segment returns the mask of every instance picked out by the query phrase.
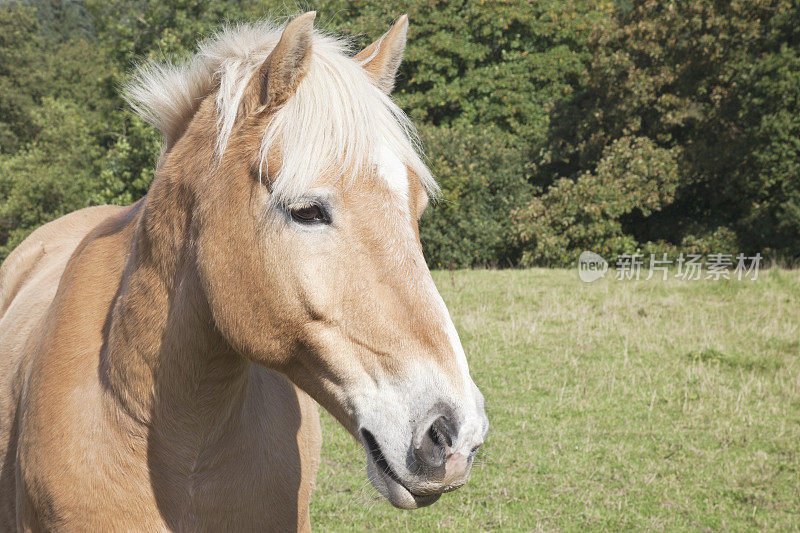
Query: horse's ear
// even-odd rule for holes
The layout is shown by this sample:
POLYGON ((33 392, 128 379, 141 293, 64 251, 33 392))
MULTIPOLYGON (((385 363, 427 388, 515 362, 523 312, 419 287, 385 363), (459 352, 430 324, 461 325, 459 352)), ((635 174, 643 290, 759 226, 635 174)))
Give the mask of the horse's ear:
POLYGON ((313 30, 313 23, 316 15, 316 11, 310 11, 296 17, 287 24, 278 43, 250 81, 245 97, 245 105, 252 111, 259 112, 280 107, 295 91, 308 69, 311 58, 313 30))
POLYGON ((387 33, 357 54, 354 59, 362 65, 379 89, 388 94, 394 89, 395 77, 401 63, 405 47, 408 27, 408 17, 404 13, 387 33))

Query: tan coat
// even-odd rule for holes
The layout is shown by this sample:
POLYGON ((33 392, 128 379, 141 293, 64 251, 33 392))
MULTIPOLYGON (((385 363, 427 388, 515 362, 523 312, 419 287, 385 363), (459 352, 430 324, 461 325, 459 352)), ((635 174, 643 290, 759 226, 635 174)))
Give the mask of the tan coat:
MULTIPOLYGON (((129 242, 143 205, 127 207, 106 206, 84 209, 47 224, 30 236, 4 263, 0 275, 2 319, 0 323, 0 457, 4 457, 0 481, 0 525, 34 531, 66 529, 77 531, 148 530, 289 530, 308 528, 308 504, 318 460, 320 437, 316 404, 281 375, 233 357, 224 362, 217 356, 190 367, 163 368, 152 385, 154 398, 179 396, 186 400, 181 411, 153 409, 142 421, 118 409, 118 399, 107 381, 107 331, 114 299, 119 297, 120 282, 129 242), (206 391, 219 389, 220 398, 201 397, 200 382, 206 391), (284 450, 277 461, 270 461, 275 449, 284 450)), ((131 337, 147 339, 148 333, 132 330, 131 337)), ((180 339, 180 344, 190 345, 198 339, 180 339)), ((148 329, 154 324, 145 322, 138 326, 148 329)))
POLYGON ((416 221, 425 208, 430 177, 399 122, 400 111, 382 91, 390 91, 405 43, 407 19, 402 16, 385 36, 352 59, 327 36, 312 32, 313 12, 264 37, 247 26, 219 38, 212 54, 182 71, 146 74, 140 91, 166 137, 165 153, 147 196, 130 207, 100 206, 72 213, 38 229, 9 256, 0 272, 0 528, 27 531, 223 531, 306 530, 321 441, 316 401, 327 409, 364 446, 369 480, 394 506, 409 509, 429 505, 467 481, 474 456, 488 429, 482 397, 470 376, 462 345, 423 258, 416 221), (323 160, 304 176, 275 177, 279 168, 309 168, 298 154, 343 157, 358 147, 371 159, 352 180, 323 160), (228 82, 205 80, 219 70, 207 61, 229 54, 228 82), (262 142, 274 124, 282 124, 282 139, 262 154, 262 142), (344 149, 299 151, 308 138, 344 149), (227 138, 221 151, 220 117, 228 117, 227 138), (274 187, 294 184, 280 196, 274 187))

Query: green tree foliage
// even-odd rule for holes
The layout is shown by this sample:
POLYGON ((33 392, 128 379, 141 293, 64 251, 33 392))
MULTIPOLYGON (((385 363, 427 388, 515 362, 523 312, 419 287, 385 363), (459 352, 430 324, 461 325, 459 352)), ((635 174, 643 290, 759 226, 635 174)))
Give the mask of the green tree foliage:
POLYGON ((3 243, 0 253, 4 257, 32 230, 42 223, 93 203, 104 203, 105 199, 101 194, 98 161, 104 151, 87 132, 96 126, 79 106, 66 100, 58 100, 47 97, 32 115, 33 126, 40 131, 38 138, 12 156, 0 159, 0 193, 5 200, 0 205, 0 223, 4 232, 0 237, 3 243))
POLYGON ((456 126, 425 126, 421 131, 421 138, 430 155, 429 164, 442 189, 442 197, 422 216, 420 233, 428 263, 436 267, 466 267, 477 265, 511 266, 517 263, 519 253, 512 219, 508 216, 513 210, 524 206, 533 191, 526 177, 526 160, 518 141, 510 134, 492 126, 481 127, 465 124, 456 126))
MULTIPOLYGON (((742 216, 737 222, 740 238, 751 249, 774 250, 785 256, 800 256, 800 51, 784 42, 776 45, 756 60, 745 72, 737 96, 742 103, 736 118, 741 131, 745 151, 737 156, 743 158, 734 176, 748 202, 742 206, 742 216)), ((792 30, 797 33, 800 17, 795 16, 792 30)), ((795 33, 794 43, 800 42, 795 33)))
POLYGON ((607 257, 613 257, 637 248, 635 239, 623 231, 621 218, 635 210, 646 216, 661 209, 673 201, 678 182, 679 172, 674 150, 659 148, 646 137, 632 138, 622 137, 607 147, 594 173, 586 172, 574 180, 561 178, 551 185, 544 194, 536 197, 525 206, 512 212, 518 237, 525 251, 521 259, 522 265, 562 265, 576 261, 581 251, 590 249, 607 257))
MULTIPOLYGON (((800 6, 790 0, 734 0, 727 2, 540 0, 373 2, 362 0, 318 0, 307 6, 319 10, 319 25, 348 35, 361 47, 380 35, 400 13, 408 12, 413 25, 394 97, 418 124, 431 166, 442 187, 442 195, 421 220, 421 234, 428 259, 435 266, 567 264, 584 248, 611 255, 630 251, 756 251, 791 257, 800 256, 800 6)), ((144 195, 151 181, 161 145, 158 134, 127 110, 117 91, 135 63, 155 59, 181 60, 223 22, 287 15, 296 10, 277 0, 29 0, 0 3, 0 259, 36 226, 73 209, 102 202, 129 203, 144 195)))
POLYGON ((39 2, 34 5, 16 3, 0 8, 0 35, 5 36, 11 53, 2 53, 0 63, 13 62, 8 76, 0 76, 0 85, 13 87, 0 92, 0 107, 4 108, 0 130, 3 134, 0 161, 0 258, 4 257, 31 231, 43 223, 79 208, 118 199, 108 191, 121 189, 116 177, 111 182, 103 172, 108 149, 119 139, 122 113, 111 74, 113 70, 104 49, 87 39, 85 28, 75 21, 73 34, 43 31, 40 19, 55 27, 70 28, 69 19, 63 14, 69 10, 42 13, 53 2, 39 2))
POLYGON ((147 59, 180 59, 195 49, 196 41, 215 30, 223 21, 240 19, 244 13, 239 3, 232 0, 173 0, 169 1, 149 0, 86 0, 86 7, 93 18, 95 27, 103 46, 107 48, 117 64, 122 67, 119 71, 123 76, 128 68, 147 59))
POLYGON ((29 0, 24 4, 35 8, 38 21, 44 36, 51 41, 62 42, 78 39, 84 39, 90 37, 93 31, 93 22, 82 0, 29 0))
MULTIPOLYGON (((537 169, 537 178, 545 183, 559 183, 560 177, 575 180, 599 167, 609 146, 626 137, 634 136, 649 139, 654 145, 670 151, 678 171, 674 200, 656 212, 637 206, 620 219, 620 232, 632 238, 627 246, 657 241, 669 247, 694 248, 707 252, 732 247, 750 252, 772 250, 791 257, 800 254, 800 220, 797 216, 798 180, 797 166, 798 118, 797 50, 800 9, 796 2, 737 0, 729 2, 703 1, 693 2, 645 0, 621 3, 609 21, 596 29, 588 43, 592 56, 587 83, 577 89, 575 97, 561 102, 551 122, 550 139, 537 169)), ((523 237, 533 229, 520 229, 523 237)))
POLYGON ((0 153, 12 153, 23 143, 34 136, 35 132, 30 115, 42 96, 40 88, 44 76, 39 66, 44 56, 42 40, 39 36, 39 26, 34 8, 18 4, 11 4, 7 6, 0 6, 0 153))

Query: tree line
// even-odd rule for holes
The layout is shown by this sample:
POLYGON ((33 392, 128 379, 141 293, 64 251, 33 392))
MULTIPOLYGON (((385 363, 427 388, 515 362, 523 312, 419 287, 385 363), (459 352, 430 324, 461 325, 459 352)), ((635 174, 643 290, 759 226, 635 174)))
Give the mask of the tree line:
MULTIPOLYGON (((800 5, 794 0, 669 1, 501 0, 382 2, 323 0, 308 3, 319 12, 317 24, 351 37, 358 48, 382 34, 397 15, 407 11, 411 20, 408 45, 394 95, 418 126, 429 164, 442 188, 442 196, 423 216, 420 235, 431 267, 567 265, 586 249, 610 258, 621 253, 747 253, 794 262, 800 254, 800 5)), ((0 2, 0 260, 37 226, 73 210, 100 203, 130 203, 145 194, 153 176, 161 142, 159 135, 125 107, 118 90, 135 64, 148 59, 181 60, 223 23, 290 14, 282 0, 30 0, 0 2)))

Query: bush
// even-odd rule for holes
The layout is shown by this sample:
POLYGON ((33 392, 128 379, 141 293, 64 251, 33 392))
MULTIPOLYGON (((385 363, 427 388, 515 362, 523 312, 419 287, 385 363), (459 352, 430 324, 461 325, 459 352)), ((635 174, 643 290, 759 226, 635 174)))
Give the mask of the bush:
POLYGON ((747 200, 746 211, 736 225, 737 232, 750 251, 762 251, 782 257, 800 257, 800 56, 797 50, 784 45, 779 50, 762 56, 744 76, 739 91, 742 103, 739 118, 740 126, 751 141, 751 148, 743 154, 744 160, 733 179, 747 200))
MULTIPOLYGON (((659 0, 643 0, 620 3, 607 22, 597 27, 587 46, 592 55, 585 84, 576 86, 575 97, 561 100, 553 112, 548 147, 537 165, 536 178, 541 184, 562 187, 561 177, 577 183, 588 173, 595 176, 611 145, 626 137, 647 138, 653 145, 674 153, 677 185, 671 203, 651 212, 635 208, 620 218, 609 217, 603 230, 597 229, 600 219, 586 221, 573 217, 559 226, 566 228, 557 246, 589 245, 593 237, 598 249, 625 241, 630 251, 651 241, 663 247, 701 249, 714 245, 745 252, 787 256, 800 256, 800 107, 800 66, 795 45, 800 37, 800 8, 786 0, 714 2, 663 2, 659 0), (574 223, 586 227, 572 229, 574 223)), ((563 262, 564 251, 543 252, 534 247, 524 256, 527 263, 541 261, 563 262)), ((553 232, 558 215, 552 213, 544 227, 553 232)), ((597 196, 584 191, 595 202, 613 201, 613 196, 597 196)), ((541 217, 537 198, 529 213, 541 217)), ((533 243, 536 237, 523 228, 523 235, 533 243)), ((555 236, 545 232, 538 241, 552 240, 555 236)))
POLYGON ((648 138, 621 138, 607 148, 594 173, 585 173, 576 180, 560 179, 525 206, 514 211, 512 216, 516 224, 516 239, 523 251, 521 265, 564 266, 576 261, 582 250, 591 250, 607 258, 635 250, 638 244, 632 236, 624 233, 620 219, 635 210, 645 216, 662 208, 673 200, 677 184, 678 170, 675 151, 658 148, 648 138))
POLYGON ((495 128, 461 125, 450 127, 423 127, 420 132, 422 140, 431 158, 428 162, 443 191, 437 203, 429 208, 421 219, 420 234, 428 262, 433 267, 508 266, 515 264, 519 254, 509 213, 522 206, 532 192, 526 174, 526 163, 522 148, 514 143, 514 137, 495 128))
POLYGON ((37 140, 29 144, 12 156, 0 159, 0 257, 5 257, 32 231, 40 225, 70 212, 90 205, 95 197, 95 203, 103 203, 104 198, 100 196, 99 168, 95 163, 103 153, 102 147, 96 145, 91 136, 85 134, 96 126, 84 111, 71 102, 46 98, 41 107, 34 112, 32 117, 34 125, 40 132, 37 140))

